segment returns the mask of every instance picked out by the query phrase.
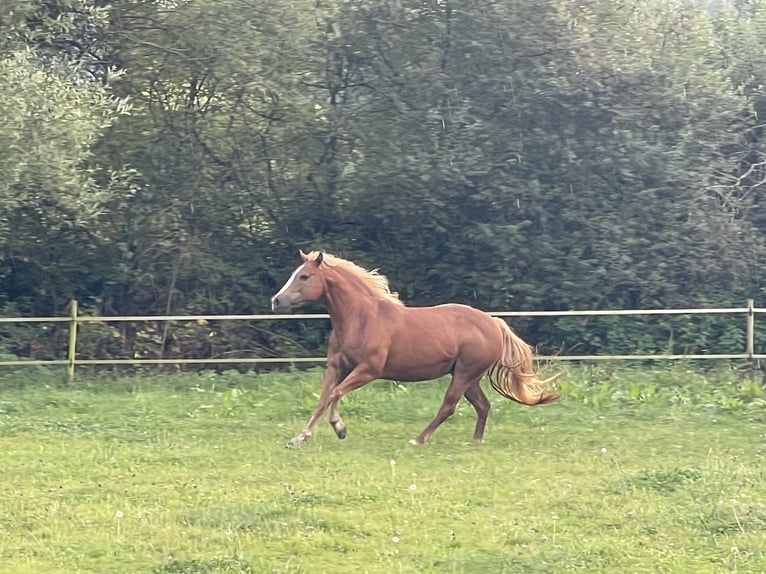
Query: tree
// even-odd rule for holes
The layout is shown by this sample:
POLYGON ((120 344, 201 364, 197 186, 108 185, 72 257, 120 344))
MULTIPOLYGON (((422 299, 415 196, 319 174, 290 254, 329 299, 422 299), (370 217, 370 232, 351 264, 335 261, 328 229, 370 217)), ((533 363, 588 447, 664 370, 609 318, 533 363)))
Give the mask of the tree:
MULTIPOLYGON (((53 19, 43 17, 47 5, 33 1, 4 3, 4 11, 0 16, 0 73, 4 78, 0 91, 4 106, 0 121, 0 201, 3 215, 0 220, 0 307, 5 314, 48 315, 61 312, 73 296, 86 300, 100 289, 106 265, 99 259, 101 242, 109 239, 101 226, 105 203, 115 195, 125 193, 128 175, 121 171, 110 172, 102 170, 93 162, 92 147, 106 127, 128 111, 127 101, 113 97, 103 82, 94 82, 78 60, 69 58, 49 46, 53 40, 73 33, 74 21, 64 17, 53 19)), ((25 326, 5 327, 0 335, 0 349, 23 353, 28 346, 38 347, 45 356, 52 356, 49 344, 39 341, 33 345, 25 335, 25 326)), ((88 12, 87 3, 78 3, 81 17, 88 12)), ((58 329, 45 331, 55 340, 58 329)))
MULTIPOLYGON (((243 0, 164 2, 155 1, 13 0, 14 17, 0 17, 4 55, 14 84, 0 90, 12 103, 0 140, 11 151, 0 159, 0 195, 14 226, 12 257, 6 248, 4 286, 12 299, 28 301, 28 309, 55 309, 74 293, 97 311, 120 314, 261 311, 294 262, 297 248, 324 248, 385 272, 408 304, 462 301, 487 309, 594 308, 738 304, 752 292, 763 246, 757 231, 761 159, 760 127, 752 121, 761 97, 756 65, 746 58, 759 50, 757 2, 749 3, 747 17, 711 16, 692 3, 646 1, 622 4, 479 0, 475 2, 329 1, 310 6, 291 0, 266 3, 243 0)), ((226 349, 320 347, 323 333, 294 325, 281 335, 249 326, 213 327, 202 337, 183 327, 156 328, 140 353, 163 354, 172 339, 179 354, 226 349)), ((632 327, 528 320, 517 324, 530 339, 556 347, 585 343, 591 348, 633 351, 632 327)), ((667 323, 637 345, 646 350, 664 344, 673 328, 675 342, 709 346, 720 333, 696 337, 700 326, 667 323)), ((123 334, 130 350, 138 344, 136 331, 123 334)))

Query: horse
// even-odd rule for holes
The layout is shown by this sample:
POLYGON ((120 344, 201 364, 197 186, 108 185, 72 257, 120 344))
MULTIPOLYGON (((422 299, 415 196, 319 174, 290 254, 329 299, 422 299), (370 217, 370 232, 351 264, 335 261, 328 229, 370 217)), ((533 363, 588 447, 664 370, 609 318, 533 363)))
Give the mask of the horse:
POLYGON ((291 312, 308 302, 321 300, 328 309, 332 326, 328 343, 327 362, 320 398, 304 429, 288 442, 288 447, 297 447, 310 438, 318 421, 329 407, 329 422, 339 439, 346 438, 347 430, 338 410, 338 403, 344 395, 377 379, 410 382, 428 380, 451 374, 451 380, 436 416, 410 443, 422 445, 453 412, 462 395, 474 407, 477 417, 473 440, 482 442, 490 403, 479 382, 486 373, 493 389, 510 400, 529 406, 549 403, 559 398, 559 393, 545 390, 552 379, 543 380, 533 370, 533 351, 504 321, 470 306, 452 303, 428 307, 408 307, 390 290, 387 278, 375 270, 370 271, 342 258, 320 251, 300 252, 302 262, 271 300, 273 312, 291 312))

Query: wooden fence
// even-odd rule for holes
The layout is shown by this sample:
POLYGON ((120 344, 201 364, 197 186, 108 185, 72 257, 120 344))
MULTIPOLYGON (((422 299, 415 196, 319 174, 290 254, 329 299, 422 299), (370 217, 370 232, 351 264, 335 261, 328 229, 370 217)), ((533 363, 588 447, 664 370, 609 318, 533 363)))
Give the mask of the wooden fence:
MULTIPOLYGON (((0 323, 69 323, 69 340, 66 359, 34 360, 0 360, 0 366, 49 365, 66 365, 69 382, 74 379, 75 367, 79 365, 151 365, 174 364, 219 364, 274 363, 283 364, 306 363, 322 363, 326 357, 291 357, 275 358, 271 357, 211 358, 113 359, 77 359, 77 337, 78 325, 86 323, 178 321, 216 321, 305 320, 330 319, 328 314, 214 315, 122 316, 79 316, 77 301, 71 301, 69 316, 43 317, 0 317, 0 323)), ((490 314, 499 317, 531 317, 675 315, 743 315, 746 323, 746 345, 742 353, 712 354, 671 354, 569 355, 539 356, 540 361, 557 361, 632 360, 657 360, 740 359, 750 361, 766 358, 766 354, 756 354, 754 350, 755 314, 766 312, 766 308, 756 308, 752 299, 748 299, 745 307, 723 308, 679 309, 554 311, 517 311, 495 312, 490 314)))

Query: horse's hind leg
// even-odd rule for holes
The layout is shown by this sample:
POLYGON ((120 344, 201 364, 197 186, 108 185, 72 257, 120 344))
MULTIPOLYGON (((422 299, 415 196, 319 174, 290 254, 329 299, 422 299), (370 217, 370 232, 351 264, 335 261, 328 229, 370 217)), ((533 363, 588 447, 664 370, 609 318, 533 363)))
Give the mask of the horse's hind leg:
POLYGON ((409 442, 412 444, 421 444, 426 441, 439 425, 452 415, 460 398, 473 386, 478 384, 479 377, 474 377, 468 378, 458 375, 457 370, 453 375, 452 380, 445 394, 442 404, 439 409, 436 416, 430 424, 416 437, 409 442))
POLYGON ((470 404, 474 407, 477 416, 477 420, 473 439, 477 441, 482 441, 488 415, 490 408, 490 404, 489 400, 481 388, 478 380, 464 392, 464 396, 470 404))

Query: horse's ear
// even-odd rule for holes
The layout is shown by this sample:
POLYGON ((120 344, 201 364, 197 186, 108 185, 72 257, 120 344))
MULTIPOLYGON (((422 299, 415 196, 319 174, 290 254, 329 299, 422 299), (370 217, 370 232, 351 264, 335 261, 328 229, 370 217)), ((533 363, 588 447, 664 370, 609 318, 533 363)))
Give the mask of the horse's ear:
POLYGON ((314 260, 315 264, 318 266, 322 263, 324 254, 322 251, 320 251, 314 260))
POLYGON ((301 250, 299 250, 299 254, 303 262, 307 261, 308 257, 308 255, 301 250))

